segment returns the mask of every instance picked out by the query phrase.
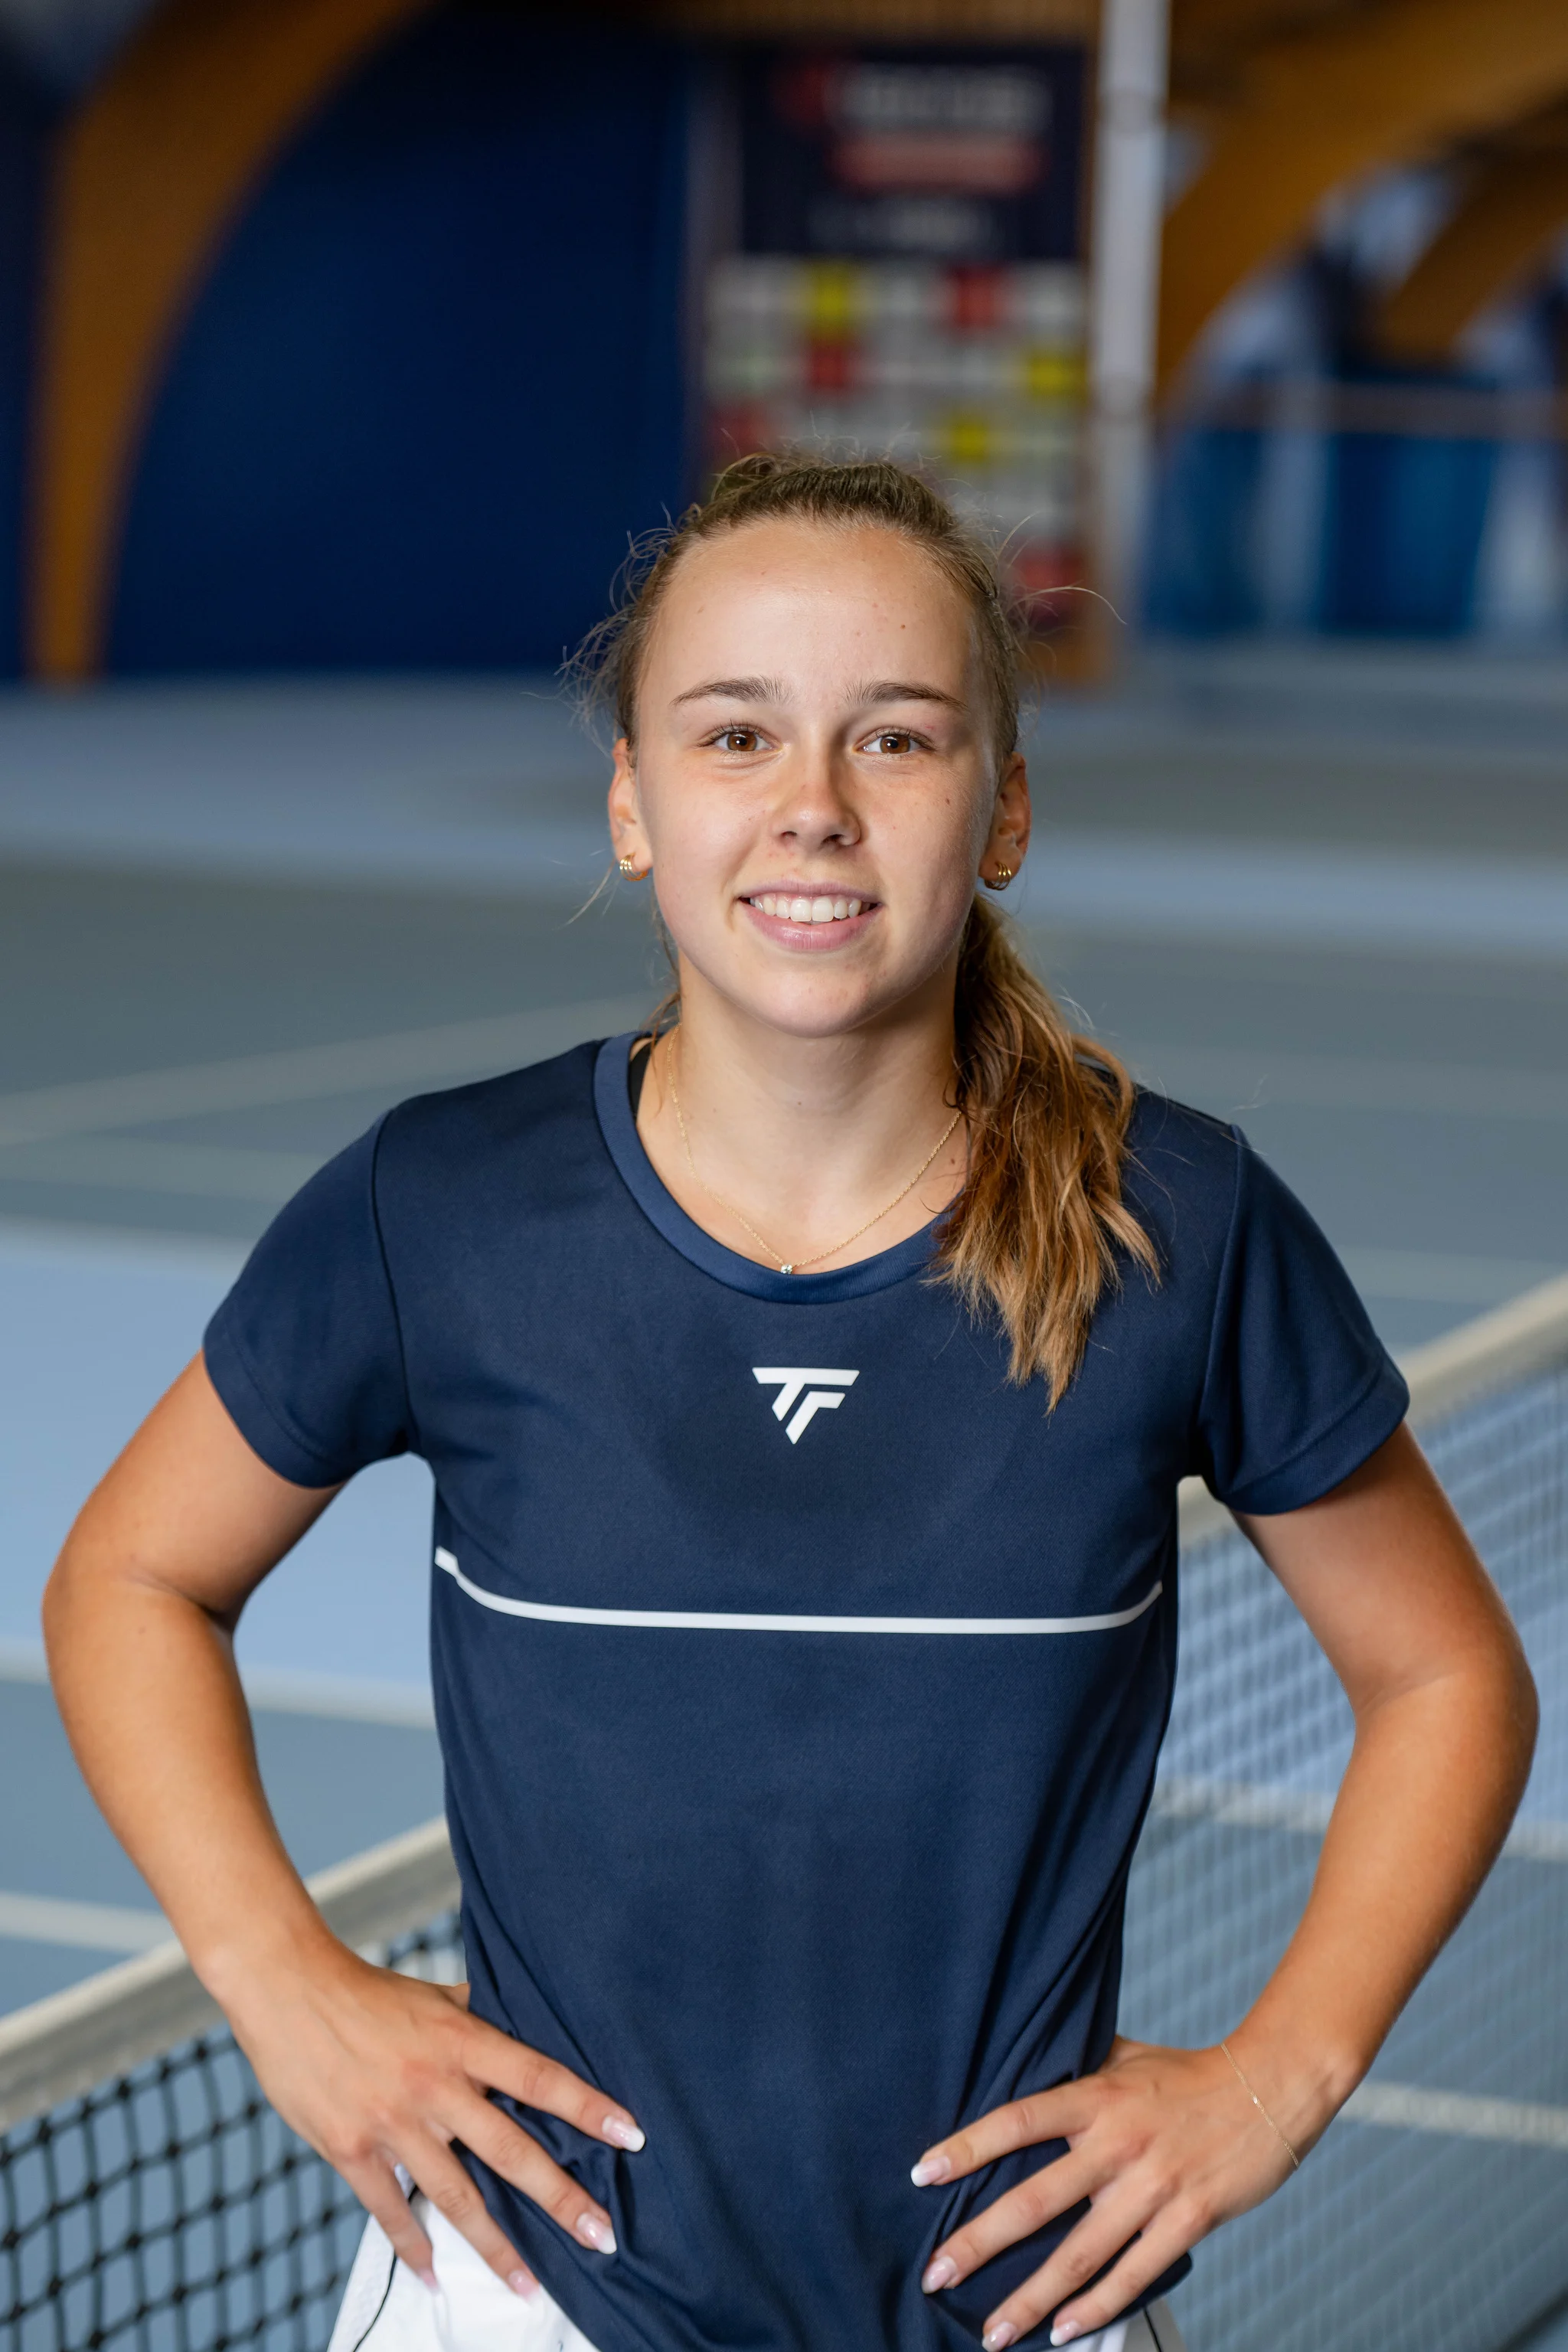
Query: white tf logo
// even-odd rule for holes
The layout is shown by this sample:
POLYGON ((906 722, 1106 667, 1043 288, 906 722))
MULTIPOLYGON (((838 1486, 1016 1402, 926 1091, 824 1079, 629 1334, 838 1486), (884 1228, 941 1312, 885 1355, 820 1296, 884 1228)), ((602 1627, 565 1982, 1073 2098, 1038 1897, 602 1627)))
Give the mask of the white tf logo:
POLYGON ((780 1391, 773 1408, 775 1419, 786 1423, 785 1433, 792 1445, 796 1444, 819 1409, 837 1409, 843 1401, 843 1392, 858 1380, 858 1370, 813 1368, 753 1368, 753 1376, 760 1385, 777 1385, 780 1391))

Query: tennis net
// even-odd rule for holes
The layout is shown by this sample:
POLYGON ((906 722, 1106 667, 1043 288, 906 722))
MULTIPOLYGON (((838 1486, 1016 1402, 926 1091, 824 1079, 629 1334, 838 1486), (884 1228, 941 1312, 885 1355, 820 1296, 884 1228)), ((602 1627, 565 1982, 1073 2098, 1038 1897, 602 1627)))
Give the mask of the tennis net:
MULTIPOLYGON (((1203 2246, 1176 2305, 1189 2342, 1205 2352, 1320 2352, 1326 2343, 1392 2352, 1498 2352, 1524 2342, 1568 2295, 1568 1281, 1554 1282, 1411 1360, 1412 1414, 1426 1450, 1518 1622, 1542 1694, 1542 1741, 1518 1824, 1476 1905, 1414 1998, 1362 2090, 1284 2190, 1203 2246)), ((1215 2042, 1249 2006, 1300 1915, 1352 1737, 1349 1704, 1300 1618, 1226 1516, 1205 1495, 1184 1513, 1181 1663, 1172 1722, 1130 1890, 1121 2026, 1136 2038, 1190 2044, 1215 2042)))
MULTIPOLYGON (((0 2021, 0 2352, 217 2352, 242 2345, 264 2352, 315 2352, 326 2343, 364 2217, 348 2187, 268 2107, 247 2062, 175 1946, 163 1947, 0 2021)), ((444 1822, 437 1822, 311 1879, 310 1887, 329 1925, 372 1958, 439 1982, 462 1979, 456 1877, 444 1822)))
MULTIPOLYGON (((1407 1366, 1422 1438, 1519 1621, 1543 1692, 1543 1739, 1523 1812, 1494 1874, 1344 2115, 1280 2195, 1205 2245, 1178 2305, 1194 2351, 1507 2352, 1568 2295, 1568 1281, 1559 1281, 1420 1352, 1407 1366)), ((169 1946, 0 2021, 0 2352, 321 2352, 363 2221, 349 2189, 269 2109, 243 2055, 175 1948, 169 1946)), ((1202 1492, 1183 1496, 1182 1664, 1175 1708, 1130 1892, 1122 2029, 1143 2039, 1214 2041, 1249 2003, 1300 1916, 1351 1738, 1344 1697, 1304 1626, 1225 1514, 1202 1492)), ((447 1981, 461 1974, 456 1874, 438 1822, 312 1880, 311 1891, 336 1932, 391 1965, 447 1981)))

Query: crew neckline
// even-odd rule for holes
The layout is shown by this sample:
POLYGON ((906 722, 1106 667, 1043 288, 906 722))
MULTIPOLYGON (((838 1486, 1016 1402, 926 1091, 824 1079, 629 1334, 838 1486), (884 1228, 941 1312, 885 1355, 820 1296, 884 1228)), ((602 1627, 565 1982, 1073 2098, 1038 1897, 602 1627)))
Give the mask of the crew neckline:
POLYGON ((835 1303, 872 1294, 929 1269, 938 1218, 888 1250, 846 1266, 818 1274, 784 1275, 752 1261, 715 1240, 679 1205, 653 1168, 637 1129, 628 1087, 630 1050, 643 1032, 632 1031, 605 1041, 595 1057, 594 1083, 595 1110, 607 1151, 636 1202, 660 1235, 693 1265, 731 1288, 773 1302, 801 1305, 835 1303))

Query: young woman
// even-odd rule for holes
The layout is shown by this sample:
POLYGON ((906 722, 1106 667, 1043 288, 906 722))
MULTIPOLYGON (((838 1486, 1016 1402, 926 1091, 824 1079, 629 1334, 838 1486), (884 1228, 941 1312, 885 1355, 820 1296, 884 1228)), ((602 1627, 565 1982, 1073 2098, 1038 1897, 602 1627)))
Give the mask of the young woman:
POLYGON ((284 2116, 346 2176, 374 2217, 336 2342, 647 2352, 894 2352, 1074 2338, 1170 2347, 1163 2295, 1200 2237, 1284 2183, 1345 2099, 1495 1856, 1528 1769, 1534 1697, 1510 1623, 1402 1423, 1407 1397, 1326 1243, 1235 1130, 1135 1089, 1107 1052, 1069 1034, 975 887, 1005 887, 1030 842, 1012 637, 992 563, 931 490, 899 467, 751 458, 673 531, 598 653, 618 714, 610 829, 623 870, 651 880, 679 961, 679 1017, 507 1077, 403 1105, 313 1180, 263 1239, 192 1364, 89 1503, 51 1583, 46 1617, 58 1691, 83 1769, 284 2116), (230 1644, 245 1600, 357 1469, 408 1447, 435 1472, 434 1672, 470 1979, 466 2000, 371 1968, 329 1935, 279 1845, 259 1787, 230 1644), (1176 1670, 1176 1482, 1204 1475, 1299 1605, 1349 1693, 1357 1735, 1308 1909, 1279 1969, 1217 2048, 1151 2048, 1115 2034, 1121 1906, 1176 1670))

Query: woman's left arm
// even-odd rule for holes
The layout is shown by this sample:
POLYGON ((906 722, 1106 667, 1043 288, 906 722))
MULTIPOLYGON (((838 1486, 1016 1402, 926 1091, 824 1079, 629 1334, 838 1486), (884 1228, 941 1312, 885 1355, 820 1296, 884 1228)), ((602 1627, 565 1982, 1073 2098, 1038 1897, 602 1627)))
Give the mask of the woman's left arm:
POLYGON ((1065 2138, 1068 2151, 971 2221, 939 2249, 924 2274, 928 2291, 941 2290, 1087 2198, 1090 2207, 1038 2272, 989 2316, 986 2352, 1015 2343, 1054 2310, 1053 2345, 1103 2328, 1196 2241, 1273 2192, 1322 2133, 1366 2071, 1409 1995, 1475 1896, 1504 1839, 1528 1776, 1537 1721, 1535 1691, 1513 1624, 1413 1437, 1402 1427, 1350 1478, 1320 1501, 1291 1513, 1240 1522, 1297 1606, 1340 1677, 1354 1711, 1355 1738, 1301 1922, 1272 1977, 1224 2049, 1174 2050, 1119 2039, 1100 2073, 997 2110, 926 2152, 914 2175, 921 2184, 959 2178, 1025 2146, 1065 2138))

